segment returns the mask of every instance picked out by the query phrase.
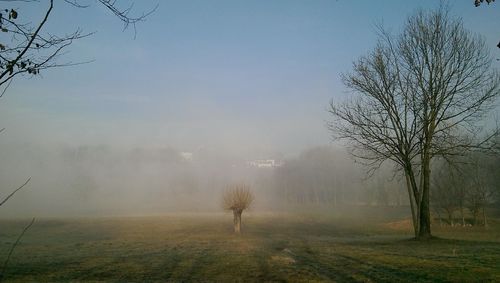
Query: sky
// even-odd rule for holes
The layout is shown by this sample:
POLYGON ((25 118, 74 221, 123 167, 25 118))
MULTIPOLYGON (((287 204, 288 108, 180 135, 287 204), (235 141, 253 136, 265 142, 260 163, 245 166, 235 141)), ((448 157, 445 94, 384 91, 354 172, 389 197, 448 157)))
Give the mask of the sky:
MULTIPOLYGON (((0 102, 0 128, 7 128, 0 138, 0 146, 21 148, 27 144, 46 146, 55 145, 109 145, 119 147, 155 147, 170 146, 183 151, 194 151, 200 148, 216 148, 261 158, 276 152, 291 156, 308 147, 331 143, 330 135, 324 124, 330 119, 327 110, 330 100, 340 101, 350 95, 340 81, 340 74, 350 71, 353 61, 371 50, 376 44, 376 25, 380 23, 397 34, 407 17, 420 8, 429 9, 439 6, 440 1, 361 1, 334 0, 288 1, 269 0, 263 1, 221 0, 135 1, 131 14, 139 14, 158 5, 157 10, 133 29, 124 30, 119 20, 93 1, 88 1, 91 7, 79 10, 58 0, 45 32, 64 34, 80 28, 87 32, 96 32, 92 36, 75 42, 59 60, 63 62, 93 62, 77 66, 44 71, 39 77, 17 78, 0 102)), ((472 0, 448 1, 452 15, 462 18, 467 28, 484 36, 494 58, 500 58, 500 49, 495 47, 500 39, 500 2, 475 8, 472 0)), ((13 4, 27 21, 41 18, 48 0, 26 6, 22 2, 13 4)), ((493 64, 497 69, 500 65, 496 60, 493 64)))

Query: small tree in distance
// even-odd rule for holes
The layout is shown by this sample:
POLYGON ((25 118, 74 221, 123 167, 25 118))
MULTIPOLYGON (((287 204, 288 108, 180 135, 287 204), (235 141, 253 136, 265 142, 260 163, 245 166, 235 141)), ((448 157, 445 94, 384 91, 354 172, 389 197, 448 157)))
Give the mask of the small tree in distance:
POLYGON ((224 193, 223 198, 223 208, 226 210, 230 210, 233 212, 234 220, 234 229, 235 233, 241 233, 241 218, 242 212, 250 206, 254 199, 254 197, 251 191, 249 186, 244 184, 239 184, 237 185, 233 185, 228 187, 224 193))

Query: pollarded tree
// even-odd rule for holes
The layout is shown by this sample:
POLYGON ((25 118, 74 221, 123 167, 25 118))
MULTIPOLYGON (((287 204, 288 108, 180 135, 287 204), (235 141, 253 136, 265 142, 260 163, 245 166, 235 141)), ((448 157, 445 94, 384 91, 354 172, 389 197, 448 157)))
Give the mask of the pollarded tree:
POLYGON ((241 233, 241 215, 244 210, 249 208, 253 201, 254 197, 251 191, 249 186, 242 184, 237 185, 233 185, 228 187, 224 193, 223 198, 223 207, 225 210, 229 210, 233 212, 234 220, 234 229, 235 233, 241 233))
POLYGON ((410 17, 399 35, 393 36, 381 28, 377 46, 372 52, 355 62, 353 72, 343 76, 344 84, 357 95, 345 103, 331 103, 329 112, 335 117, 328 125, 335 138, 343 139, 349 142, 353 155, 374 170, 386 161, 393 161, 405 177, 408 189, 416 238, 431 238, 430 199, 431 162, 434 157, 446 157, 465 154, 471 148, 489 148, 488 144, 499 131, 479 140, 482 128, 478 126, 500 93, 500 77, 490 67, 492 60, 482 38, 464 29, 461 19, 452 19, 444 9, 440 8, 436 11, 421 11, 410 17))

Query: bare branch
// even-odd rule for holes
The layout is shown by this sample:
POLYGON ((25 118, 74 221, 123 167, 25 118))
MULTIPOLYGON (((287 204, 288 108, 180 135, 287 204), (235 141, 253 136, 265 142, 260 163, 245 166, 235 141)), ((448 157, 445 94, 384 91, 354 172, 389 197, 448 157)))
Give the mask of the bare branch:
POLYGON ((125 9, 121 9, 117 8, 116 4, 116 0, 97 0, 109 10, 124 23, 124 29, 128 28, 131 24, 134 28, 135 33, 136 23, 143 21, 150 15, 155 12, 159 5, 158 4, 152 9, 136 17, 129 16, 130 11, 132 10, 133 4, 125 9))
POLYGON ((233 210, 242 211, 248 208, 254 200, 254 196, 250 190, 249 186, 242 184, 240 185, 234 185, 227 188, 223 196, 223 208, 227 210, 233 210))
MULTIPOLYGON (((131 24, 134 30, 134 39, 137 33, 136 28, 136 24, 143 21, 149 16, 157 10, 160 4, 155 5, 152 9, 137 16, 131 16, 130 13, 133 8, 133 4, 125 8, 119 8, 116 0, 95 0, 102 5, 108 10, 124 24, 124 30, 128 28, 131 24)), ((75 7, 80 8, 87 8, 91 5, 87 4, 83 4, 77 0, 63 0, 67 3, 75 7)))
POLYGON ((2 267, 2 271, 0 274, 0 281, 2 281, 5 275, 6 270, 10 259, 12 255, 15 248, 17 247, 21 240, 24 235, 34 223, 35 222, 35 218, 32 218, 31 222, 26 226, 17 238, 15 242, 11 247, 2 267))
POLYGON ((0 95, 0 98, 2 98, 6 92, 7 90, 10 86, 13 80, 13 77, 11 77, 8 81, 7 85, 5 86, 0 95))
MULTIPOLYGON (((7 15, 0 13, 0 28, 2 32, 12 36, 8 39, 0 42, 0 86, 4 87, 1 92, 0 97, 4 95, 14 77, 27 74, 32 75, 37 75, 42 71, 50 68, 71 66, 83 64, 87 62, 79 62, 75 63, 69 62, 64 63, 58 62, 59 56, 76 40, 90 36, 93 33, 84 33, 79 29, 70 34, 62 35, 55 35, 48 32, 44 31, 47 22, 53 15, 54 0, 50 0, 48 8, 45 11, 41 20, 32 25, 32 22, 24 23, 19 22, 18 17, 18 11, 14 9, 9 9, 7 15)), ((134 38, 135 36, 135 24, 146 19, 146 17, 155 11, 158 5, 151 10, 138 16, 129 16, 132 6, 125 9, 119 9, 115 0, 98 0, 99 4, 110 11, 123 22, 126 28, 130 25, 134 25, 134 38)), ((83 4, 77 0, 65 0, 66 3, 78 8, 86 8, 90 6, 83 4)), ((24 1, 27 2, 38 2, 36 1, 24 1)))
POLYGON ((19 187, 9 194, 5 199, 0 202, 0 206, 1 206, 7 202, 10 198, 14 196, 15 192, 16 193, 24 187, 30 182, 31 178, 32 177, 29 177, 24 184, 19 187))
POLYGON ((12 74, 12 71, 14 67, 18 62, 26 53, 31 47, 33 43, 37 37, 40 31, 45 24, 53 8, 53 0, 50 0, 50 4, 48 9, 45 14, 44 18, 42 20, 39 24, 35 31, 31 36, 31 37, 28 42, 24 47, 19 53, 17 57, 13 60, 9 62, 10 68, 8 67, 7 66, 6 70, 1 73, 0 74, 0 85, 10 80, 10 78, 9 77, 7 81, 2 79, 8 74, 12 74))

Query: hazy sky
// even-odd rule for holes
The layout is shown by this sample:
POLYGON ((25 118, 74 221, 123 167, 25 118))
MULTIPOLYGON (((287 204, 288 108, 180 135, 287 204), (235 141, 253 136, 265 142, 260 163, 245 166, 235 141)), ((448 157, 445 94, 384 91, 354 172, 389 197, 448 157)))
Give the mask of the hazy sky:
MULTIPOLYGON (((380 22, 397 33, 406 17, 420 7, 429 8, 438 6, 440 1, 360 1, 334 0, 324 1, 250 1, 226 0, 135 1, 134 12, 146 11, 159 3, 157 11, 137 27, 136 40, 132 28, 123 32, 119 21, 93 2, 90 9, 76 9, 56 0, 56 7, 46 30, 56 34, 69 33, 80 27, 89 32, 98 31, 95 35, 74 43, 61 61, 95 61, 85 65, 43 72, 41 77, 15 80, 10 90, 0 101, 0 126, 8 129, 0 137, 0 145, 29 143, 52 144, 106 144, 124 146, 150 145, 155 146, 169 145, 187 151, 202 147, 215 147, 258 154, 262 152, 275 151, 292 154, 306 147, 331 142, 325 126, 325 120, 329 119, 326 109, 330 99, 342 99, 346 94, 339 78, 340 73, 350 70, 351 62, 375 46, 375 24, 380 22)), ((462 17, 467 28, 485 36, 495 58, 500 58, 500 49, 494 47, 500 39, 500 2, 475 8, 472 0, 450 1, 451 13, 462 17)), ((40 18, 48 1, 31 4, 31 10, 21 10, 20 18, 40 18)), ((23 3, 9 4, 22 9, 23 3)))

